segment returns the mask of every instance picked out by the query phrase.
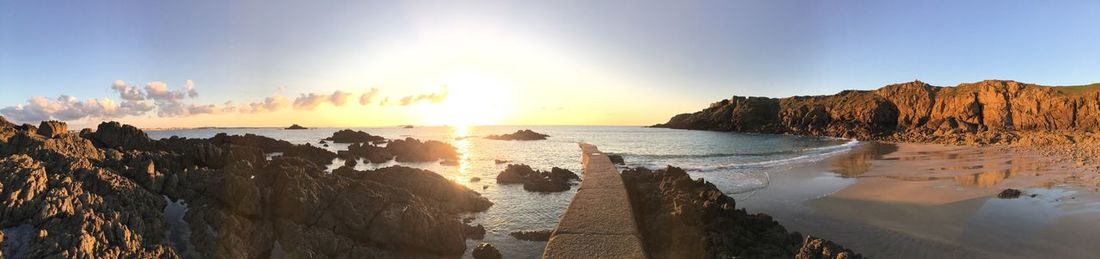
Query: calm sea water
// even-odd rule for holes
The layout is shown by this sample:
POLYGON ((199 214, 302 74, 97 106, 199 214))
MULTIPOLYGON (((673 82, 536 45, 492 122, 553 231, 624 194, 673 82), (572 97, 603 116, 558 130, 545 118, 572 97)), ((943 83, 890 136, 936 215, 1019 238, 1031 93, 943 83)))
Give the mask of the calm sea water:
MULTIPOLYGON (((443 166, 436 163, 402 163, 402 165, 431 170, 480 192, 496 204, 486 212, 475 214, 475 224, 483 224, 487 231, 486 239, 479 241, 468 241, 468 248, 483 242, 493 243, 508 258, 532 258, 541 255, 546 242, 519 241, 511 237, 507 233, 522 230, 553 229, 577 189, 564 192, 543 194, 524 191, 520 185, 495 185, 495 176, 507 165, 494 163, 497 159, 526 164, 541 170, 559 167, 581 173, 579 142, 596 144, 604 152, 622 154, 628 165, 655 168, 673 165, 687 169, 694 177, 703 177, 730 193, 749 193, 769 185, 768 170, 821 159, 847 151, 856 146, 856 142, 842 139, 777 135, 759 135, 633 127, 589 126, 486 126, 461 129, 447 127, 387 128, 354 128, 391 139, 410 137, 425 140, 438 140, 451 143, 458 148, 462 155, 459 166, 443 166), (551 136, 547 141, 504 141, 483 139, 486 135, 510 133, 520 129, 531 129, 551 136), (480 182, 470 182, 473 177, 482 178, 480 182)), ((300 144, 310 143, 314 145, 340 128, 323 128, 304 130, 287 130, 271 128, 237 128, 231 129, 197 129, 149 131, 149 135, 155 139, 176 136, 194 138, 209 138, 219 133, 238 134, 252 133, 300 144)), ((398 164, 391 162, 384 164, 359 163, 358 169, 370 169, 398 164)), ((331 144, 327 148, 333 151, 346 149, 347 145, 331 144)), ((334 161, 334 165, 341 165, 343 161, 334 161)))

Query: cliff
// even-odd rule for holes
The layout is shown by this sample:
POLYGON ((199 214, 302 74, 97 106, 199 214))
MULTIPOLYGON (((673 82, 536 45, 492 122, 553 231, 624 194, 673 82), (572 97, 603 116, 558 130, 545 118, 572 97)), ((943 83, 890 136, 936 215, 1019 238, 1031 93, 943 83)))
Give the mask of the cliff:
POLYGON ((799 96, 783 98, 749 97, 736 96, 717 102, 698 112, 676 115, 666 123, 654 127, 742 132, 828 136, 872 140, 974 144, 1037 142, 1075 143, 1076 133, 1092 133, 1100 130, 1100 84, 1064 87, 1055 87, 1000 80, 988 80, 951 87, 934 86, 920 81, 890 85, 871 91, 847 90, 834 95, 818 96, 799 96), (1069 134, 1035 136, 1031 133, 1069 132, 1069 134))

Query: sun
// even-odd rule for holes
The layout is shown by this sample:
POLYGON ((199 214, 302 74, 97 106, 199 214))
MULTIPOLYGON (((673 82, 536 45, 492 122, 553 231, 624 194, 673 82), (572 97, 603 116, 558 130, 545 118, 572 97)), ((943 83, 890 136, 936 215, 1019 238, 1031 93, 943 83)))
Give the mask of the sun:
POLYGON ((513 97, 510 88, 499 79, 481 74, 464 73, 446 77, 442 82, 447 92, 447 98, 441 103, 427 108, 424 117, 427 123, 433 125, 447 125, 462 128, 473 126, 499 124, 513 107, 512 102, 513 97))

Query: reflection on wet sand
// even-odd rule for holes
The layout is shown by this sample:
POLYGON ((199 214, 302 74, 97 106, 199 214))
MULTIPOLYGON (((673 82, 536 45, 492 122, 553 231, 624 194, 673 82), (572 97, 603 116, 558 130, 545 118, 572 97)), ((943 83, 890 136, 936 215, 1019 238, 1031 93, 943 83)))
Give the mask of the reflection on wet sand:
POLYGON ((1075 172, 1071 164, 1051 162, 1049 157, 1003 149, 910 144, 864 143, 852 151, 820 162, 773 173, 769 186, 750 196, 739 196, 738 204, 748 210, 767 213, 792 230, 818 235, 842 243, 871 257, 897 258, 1092 258, 1100 252, 1100 246, 1086 244, 1100 229, 1100 225, 1086 223, 1100 218, 1100 193, 1056 184, 1075 172), (1022 189, 1027 196, 1017 199, 997 199, 996 194, 1006 188, 1022 189))
POLYGON ((840 176, 860 179, 855 183, 835 193, 831 197, 860 200, 925 204, 943 204, 992 195, 1006 188, 1020 188, 1049 186, 1048 182, 1068 176, 1066 172, 1049 164, 1042 163, 1041 157, 987 148, 969 148, 931 145, 868 143, 831 161, 832 171, 840 176))

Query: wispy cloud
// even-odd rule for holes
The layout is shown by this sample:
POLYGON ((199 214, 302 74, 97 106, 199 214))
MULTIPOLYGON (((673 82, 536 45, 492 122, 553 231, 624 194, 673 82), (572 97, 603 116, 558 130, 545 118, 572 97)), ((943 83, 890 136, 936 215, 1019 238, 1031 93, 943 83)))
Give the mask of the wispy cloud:
POLYGON ((439 93, 434 93, 422 94, 418 95, 406 96, 400 99, 400 105, 406 106, 423 102, 437 103, 441 103, 446 100, 449 94, 447 86, 444 85, 439 93))
POLYGON ((379 90, 376 88, 371 88, 369 91, 365 92, 360 96, 359 100, 359 104, 362 105, 367 105, 371 104, 374 98, 379 94, 379 90))

